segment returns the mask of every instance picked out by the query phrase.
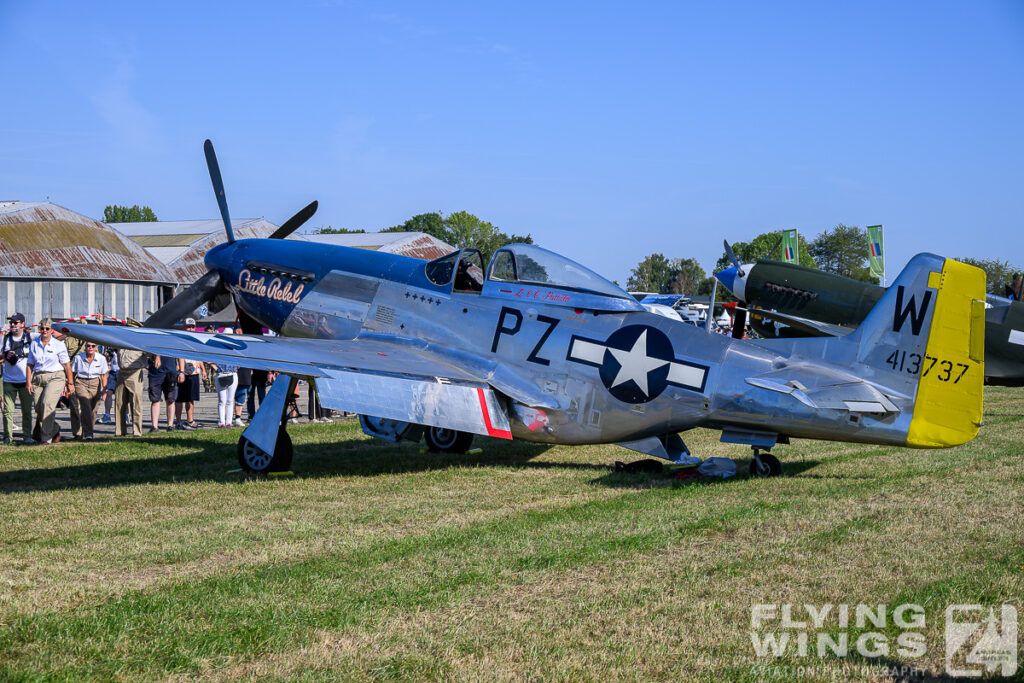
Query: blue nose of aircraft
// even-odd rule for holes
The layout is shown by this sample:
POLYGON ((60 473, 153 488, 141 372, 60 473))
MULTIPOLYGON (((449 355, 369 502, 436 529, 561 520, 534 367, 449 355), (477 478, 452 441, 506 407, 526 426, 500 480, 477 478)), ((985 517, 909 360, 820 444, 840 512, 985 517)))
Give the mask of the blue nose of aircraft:
POLYGON ((208 269, 215 270, 225 274, 229 271, 233 256, 236 250, 235 243, 221 243, 210 249, 204 257, 204 261, 208 269))
POLYGON ((731 292, 734 291, 734 285, 738 272, 734 266, 715 273, 715 277, 731 292))
POLYGON ((731 267, 723 270, 715 274, 715 277, 737 298, 742 301, 746 301, 745 292, 746 281, 754 264, 743 266, 743 274, 741 275, 736 267, 731 267))

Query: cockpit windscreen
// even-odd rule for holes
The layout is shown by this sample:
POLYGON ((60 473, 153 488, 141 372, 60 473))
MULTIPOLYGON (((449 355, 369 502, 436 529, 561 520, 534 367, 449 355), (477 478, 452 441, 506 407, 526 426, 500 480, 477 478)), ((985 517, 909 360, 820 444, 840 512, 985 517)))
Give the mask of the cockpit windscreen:
POLYGON ((524 244, 513 244, 500 249, 493 257, 489 280, 539 285, 592 293, 624 299, 632 299, 627 293, 615 284, 568 258, 534 245, 524 244))

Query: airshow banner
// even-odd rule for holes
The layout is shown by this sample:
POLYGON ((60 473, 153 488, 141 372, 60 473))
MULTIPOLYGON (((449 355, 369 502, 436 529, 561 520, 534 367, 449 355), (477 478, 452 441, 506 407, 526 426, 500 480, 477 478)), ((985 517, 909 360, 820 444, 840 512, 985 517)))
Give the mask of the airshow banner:
POLYGON ((793 230, 787 230, 783 231, 783 237, 782 241, 783 251, 783 258, 786 263, 799 263, 799 256, 798 235, 797 230, 793 230))
POLYGON ((869 261, 871 274, 878 278, 884 282, 885 278, 885 271, 883 247, 884 247, 883 225, 867 226, 867 232, 869 244, 869 261))

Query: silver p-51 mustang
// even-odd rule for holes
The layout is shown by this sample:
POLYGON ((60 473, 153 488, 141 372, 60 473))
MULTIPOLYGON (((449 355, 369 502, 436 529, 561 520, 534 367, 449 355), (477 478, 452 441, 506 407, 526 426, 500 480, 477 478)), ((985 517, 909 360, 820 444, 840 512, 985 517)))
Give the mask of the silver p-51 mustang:
MULTIPOLYGON (((431 450, 466 450, 474 434, 555 444, 615 443, 671 461, 689 454, 679 434, 697 426, 722 430, 722 440, 753 446, 752 474, 779 474, 781 464, 766 450, 793 437, 932 448, 962 444, 975 436, 981 423, 985 284, 982 270, 928 253, 915 256, 856 331, 844 337, 748 341, 721 336, 647 311, 620 287, 569 259, 533 245, 515 244, 498 250, 487 264, 477 249, 464 249, 430 262, 397 255, 315 243, 269 239, 234 240, 213 148, 207 141, 207 157, 229 239, 205 255, 209 273, 159 311, 147 324, 168 325, 224 291, 233 296, 247 331, 267 327, 281 336, 222 335, 153 328, 113 328, 65 323, 56 327, 82 339, 159 354, 265 369, 315 381, 323 407, 359 413, 366 433, 389 440, 425 438, 431 450)), ((293 456, 283 417, 290 382, 278 381, 239 440, 238 453, 242 466, 256 472, 287 469, 293 456)))

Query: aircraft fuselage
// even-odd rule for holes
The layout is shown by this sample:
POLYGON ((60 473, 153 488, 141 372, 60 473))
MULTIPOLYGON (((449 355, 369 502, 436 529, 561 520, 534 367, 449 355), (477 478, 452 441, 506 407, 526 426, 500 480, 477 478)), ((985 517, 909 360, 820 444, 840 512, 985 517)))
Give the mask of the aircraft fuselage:
POLYGON ((546 443, 609 443, 683 431, 697 426, 757 428, 786 435, 901 444, 907 431, 902 416, 872 418, 851 425, 846 410, 834 410, 834 421, 823 420, 823 410, 806 406, 785 394, 745 384, 743 378, 772 371, 791 362, 783 354, 640 310, 597 310, 586 305, 593 300, 583 293, 485 280, 480 291, 457 291, 426 279, 422 260, 354 248, 278 240, 243 240, 211 250, 206 263, 220 270, 241 308, 267 327, 285 336, 346 340, 363 337, 412 348, 426 344, 462 367, 475 367, 479 374, 522 385, 523 394, 539 398, 530 405, 511 400, 510 425, 515 438, 546 443), (730 387, 729 393, 718 392, 719 385, 730 387))

